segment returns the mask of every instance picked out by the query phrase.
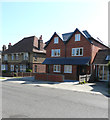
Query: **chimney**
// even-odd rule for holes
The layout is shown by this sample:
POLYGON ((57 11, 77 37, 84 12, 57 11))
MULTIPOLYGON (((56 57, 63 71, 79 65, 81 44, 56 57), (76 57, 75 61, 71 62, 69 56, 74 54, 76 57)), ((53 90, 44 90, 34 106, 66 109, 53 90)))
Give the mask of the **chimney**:
POLYGON ((9 49, 11 47, 11 43, 9 43, 8 48, 9 49))
POLYGON ((38 48, 39 50, 43 50, 43 45, 42 34, 39 38, 38 43, 38 48))
POLYGON ((3 45, 2 50, 3 51, 7 50, 6 49, 6 45, 3 45))

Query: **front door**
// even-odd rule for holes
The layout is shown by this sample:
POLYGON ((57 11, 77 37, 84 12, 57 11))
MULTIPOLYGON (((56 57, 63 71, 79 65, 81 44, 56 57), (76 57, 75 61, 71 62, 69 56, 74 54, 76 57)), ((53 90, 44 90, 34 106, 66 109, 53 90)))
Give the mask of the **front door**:
POLYGON ((77 76, 79 79, 79 75, 86 75, 86 69, 87 71, 86 66, 87 65, 78 65, 77 68, 77 76))

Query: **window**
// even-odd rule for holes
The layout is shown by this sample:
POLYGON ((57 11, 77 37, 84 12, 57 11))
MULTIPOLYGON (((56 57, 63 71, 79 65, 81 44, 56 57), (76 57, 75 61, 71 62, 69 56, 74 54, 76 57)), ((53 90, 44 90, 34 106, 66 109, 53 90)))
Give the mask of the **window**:
POLYGON ((52 57, 56 57, 60 56, 60 49, 52 49, 51 51, 51 55, 52 57))
POLYGON ((11 65, 10 68, 11 71, 14 71, 14 65, 11 65))
POLYGON ((16 53, 16 60, 18 60, 18 53, 16 53))
POLYGON ((80 41, 80 34, 75 34, 75 41, 80 41))
POLYGON ((7 61, 8 59, 8 55, 6 53, 4 56, 4 60, 7 61))
POLYGON ((1 70, 8 70, 8 69, 7 65, 3 64, 1 66, 1 70))
POLYGON ((11 59, 14 60, 14 54, 12 54, 11 59))
POLYGON ((110 55, 107 55, 106 58, 106 60, 110 60, 110 55))
POLYGON ((72 56, 83 56, 83 48, 72 48, 72 56))
POLYGON ((26 70, 26 65, 20 65, 20 72, 25 72, 26 70))
POLYGON ((58 39, 59 41, 58 37, 54 37, 54 44, 58 44, 58 39))
POLYGON ((54 65, 53 68, 53 72, 60 72, 60 65, 54 65))
POLYGON ((72 73, 72 65, 64 65, 64 73, 72 73))
POLYGON ((28 60, 28 53, 24 53, 23 56, 24 54, 24 60, 28 60))

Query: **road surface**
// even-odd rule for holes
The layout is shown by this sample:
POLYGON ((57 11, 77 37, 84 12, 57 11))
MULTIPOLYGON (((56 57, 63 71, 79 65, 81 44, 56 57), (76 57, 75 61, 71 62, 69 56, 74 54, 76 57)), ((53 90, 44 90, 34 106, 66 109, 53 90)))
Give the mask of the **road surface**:
POLYGON ((23 84, 14 83, 8 82, 2 82, 2 118, 108 118, 108 98, 102 95, 98 95, 87 93, 77 92, 66 90, 58 89, 43 87, 39 87, 38 85, 34 86, 23 84))

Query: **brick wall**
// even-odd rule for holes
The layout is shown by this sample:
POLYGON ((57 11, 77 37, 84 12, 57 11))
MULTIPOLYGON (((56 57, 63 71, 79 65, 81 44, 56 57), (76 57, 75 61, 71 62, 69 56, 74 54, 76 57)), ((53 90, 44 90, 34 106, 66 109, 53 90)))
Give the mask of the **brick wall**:
MULTIPOLYGON (((61 52, 60 57, 65 57, 65 45, 61 39, 59 37, 59 43, 58 44, 54 44, 54 37, 49 44, 46 49, 46 58, 52 57, 51 56, 51 49, 60 49, 60 54, 61 52)), ((57 37, 57 35, 53 36, 56 37, 57 37)))
POLYGON ((75 41, 75 34, 80 34, 79 30, 78 32, 77 30, 76 32, 68 42, 66 45, 66 57, 78 57, 80 56, 72 56, 72 48, 84 47, 83 48, 83 56, 80 57, 89 57, 91 56, 91 44, 82 34, 81 36, 81 40, 79 41, 75 41))
MULTIPOLYGON (((76 65, 72 65, 72 73, 64 73, 64 65, 61 65, 61 72, 57 73, 59 72, 53 72, 53 65, 50 65, 49 73, 51 74, 55 74, 59 75, 60 74, 64 75, 64 79, 77 80, 78 80, 77 77, 77 66, 76 65)), ((46 73, 48 73, 48 65, 46 65, 46 73)))
POLYGON ((59 82, 63 82, 64 80, 64 76, 60 74, 60 75, 55 74, 41 73, 36 73, 35 75, 35 79, 38 80, 50 81, 59 82))
POLYGON ((33 72, 35 72, 35 66, 37 66, 36 71, 36 72, 41 73, 46 73, 46 65, 40 64, 33 64, 33 72))

